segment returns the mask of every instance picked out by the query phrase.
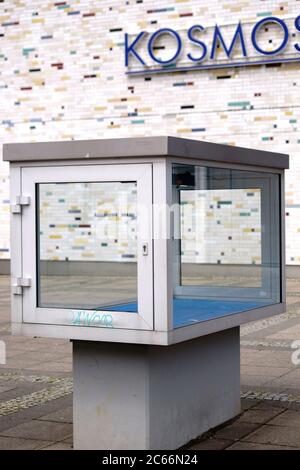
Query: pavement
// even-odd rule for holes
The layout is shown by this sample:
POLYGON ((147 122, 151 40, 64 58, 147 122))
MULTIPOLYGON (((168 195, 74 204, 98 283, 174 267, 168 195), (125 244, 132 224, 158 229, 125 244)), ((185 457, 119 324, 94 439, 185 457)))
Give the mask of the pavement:
MULTIPOLYGON (((272 450, 300 449, 300 364, 293 364, 292 354, 296 360, 300 355, 291 344, 298 339, 300 351, 300 279, 288 279, 287 292, 287 313, 248 324, 241 328, 241 381, 242 413, 232 421, 210 432, 185 446, 185 449, 214 450, 272 450)), ((72 359, 71 342, 64 340, 16 337, 10 335, 9 277, 0 275, 0 341, 6 342, 6 364, 0 364, 0 450, 8 449, 13 450, 29 449, 46 450, 72 450, 72 359)))

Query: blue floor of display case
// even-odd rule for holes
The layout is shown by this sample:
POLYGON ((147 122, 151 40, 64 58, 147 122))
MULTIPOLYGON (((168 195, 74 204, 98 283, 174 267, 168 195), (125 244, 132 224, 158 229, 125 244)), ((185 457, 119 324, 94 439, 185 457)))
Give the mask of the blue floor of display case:
MULTIPOLYGON (((200 299, 183 299, 175 298, 173 301, 173 310, 174 328, 180 327, 203 321, 228 315, 262 307, 270 304, 270 301, 240 301, 222 300, 200 299)), ((137 313, 137 305, 136 301, 131 303, 123 304, 106 307, 100 309, 111 311, 119 311, 137 313)))

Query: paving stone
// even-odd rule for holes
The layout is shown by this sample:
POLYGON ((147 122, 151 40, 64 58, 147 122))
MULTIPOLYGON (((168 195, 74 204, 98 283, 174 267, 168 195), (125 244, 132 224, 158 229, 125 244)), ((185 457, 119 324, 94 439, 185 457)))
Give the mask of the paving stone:
POLYGON ((247 399, 242 399, 241 402, 241 409, 244 411, 254 407, 254 406, 260 402, 259 400, 247 399))
POLYGON ((271 379, 275 377, 279 377, 288 373, 292 370, 290 365, 288 364, 284 367, 275 367, 277 368, 272 367, 272 368, 264 366, 261 366, 257 364, 246 365, 248 366, 245 369, 245 373, 246 375, 261 376, 265 377, 267 380, 270 376, 271 379))
POLYGON ((280 414, 270 421, 269 422, 268 424, 273 425, 283 426, 294 427, 300 427, 300 411, 290 410, 286 410, 280 414))
POLYGON ((243 373, 241 377, 241 385, 244 387, 250 388, 259 387, 265 386, 273 380, 277 378, 276 376, 272 376, 252 375, 248 375, 247 373, 243 373))
POLYGON ((3 393, 8 391, 13 390, 16 388, 16 385, 0 384, 0 401, 3 401, 2 394, 3 393))
POLYGON ((265 338, 269 336, 267 335, 273 334, 283 329, 293 325, 299 323, 299 317, 298 311, 293 310, 262 320, 256 321, 242 327, 241 330, 241 337, 247 337, 247 339, 256 339, 265 338))
POLYGON ((282 413, 282 409, 278 408, 270 408, 268 409, 250 409, 245 412, 239 419, 238 421, 240 422, 257 423, 265 423, 265 422, 270 420, 274 417, 281 413, 282 413))
POLYGON ((270 368, 292 367, 291 357, 293 350, 289 351, 276 350, 275 352, 273 351, 259 351, 259 352, 256 357, 257 363, 261 366, 266 366, 270 368))
POLYGON ((16 437, 20 437, 28 439, 33 439, 51 441, 55 441, 62 440, 66 438, 72 434, 72 425, 66 423, 50 422, 46 421, 32 420, 1 432, 1 435, 5 436, 16 437))
POLYGON ((18 359, 23 358, 24 362, 28 362, 31 361, 35 363, 41 363, 59 360, 57 361, 62 361, 66 359, 66 358, 60 351, 59 353, 51 351, 40 350, 39 346, 38 349, 38 356, 37 353, 37 348, 36 346, 35 350, 26 351, 19 351, 19 354, 13 356, 13 361, 17 361, 18 359))
POLYGON ((267 424, 262 426, 258 429, 252 433, 243 438, 242 441, 245 441, 255 443, 264 444, 281 445, 285 446, 294 447, 300 450, 300 427, 275 426, 267 424))
POLYGON ((13 357, 8 358, 7 363, 3 365, 1 365, 1 369, 21 369, 23 368, 30 369, 35 367, 40 363, 36 360, 31 360, 26 361, 22 355, 18 358, 17 359, 13 357))
POLYGON ((295 450, 295 448, 286 446, 273 445, 269 444, 262 444, 246 442, 237 442, 233 444, 226 448, 226 450, 295 450))
POLYGON ((22 410, 17 413, 11 414, 6 416, 0 417, 0 434, 6 429, 8 429, 20 424, 25 423, 31 420, 36 419, 46 414, 57 411, 61 409, 69 407, 72 403, 72 396, 69 395, 49 402, 45 404, 38 405, 28 409, 22 410))
POLYGON ((41 384, 25 384, 23 383, 18 385, 16 384, 15 383, 13 387, 9 388, 1 393, 1 398, 0 407, 5 402, 28 394, 39 390, 45 388, 45 385, 41 384))
POLYGON ((41 383, 53 385, 54 383, 58 383, 65 379, 64 374, 61 378, 61 374, 58 373, 54 375, 44 374, 43 375, 37 374, 32 374, 28 371, 24 372, 12 371, 8 371, 2 372, 0 370, 0 380, 3 382, 8 381, 17 383, 21 382, 33 384, 41 384, 41 383))
MULTIPOLYGON (((293 325, 293 326, 289 328, 281 329, 281 331, 274 334, 270 336, 270 338, 275 339, 290 339, 291 343, 297 338, 300 338, 300 324, 296 325, 293 325)), ((297 287, 299 294, 299 284, 297 287)), ((299 302, 299 297, 298 300, 299 302)))
POLYGON ((27 439, 11 437, 4 437, 0 436, 0 450, 31 450, 38 449, 45 445, 45 442, 47 442, 47 446, 51 444, 51 442, 43 441, 39 440, 27 439))
MULTIPOLYGON (((300 396, 300 369, 291 364, 291 356, 293 349, 289 350, 289 342, 295 339, 300 331, 300 297, 296 298, 296 293, 300 293, 300 280, 289 280, 289 289, 294 295, 288 297, 288 304, 293 303, 293 307, 288 313, 246 325, 241 328, 242 340, 241 354, 242 372, 241 380, 243 394, 249 392, 252 398, 242 398, 242 408, 245 412, 234 422, 219 430, 210 438, 199 442, 194 442, 190 449, 209 449, 216 450, 227 449, 264 450, 297 448, 300 444, 298 418, 300 410, 300 402, 283 402, 284 395, 300 396)), ((0 276, 0 300, 1 308, 0 331, 1 339, 7 343, 8 363, 5 367, 0 366, 0 402, 20 397, 53 386, 52 379, 66 378, 72 376, 72 344, 67 340, 59 340, 48 338, 30 338, 10 335, 9 282, 8 277, 0 276), (41 379, 40 383, 36 382, 36 378, 41 379)), ((72 429, 72 396, 68 395, 45 403, 34 403, 33 407, 0 417, 0 448, 31 448, 55 450, 71 449, 73 444, 72 429)))
POLYGON ((45 447, 42 447, 41 450, 51 450, 58 451, 65 450, 69 451, 74 449, 73 448, 71 444, 69 444, 62 442, 58 442, 45 447))
POLYGON ((214 437, 224 439, 232 440, 232 441, 240 439, 259 427, 259 424, 255 423, 251 423, 235 421, 235 422, 226 426, 218 431, 214 434, 214 437))
POLYGON ((68 407, 63 409, 40 417, 39 420, 51 421, 55 422, 59 422, 72 423, 73 421, 73 412, 72 407, 68 407))
POLYGON ((50 373, 63 372, 70 372, 72 369, 72 364, 70 363, 56 362, 46 362, 42 363, 37 363, 30 368, 33 371, 43 372, 44 373, 46 371, 50 373))
POLYGON ((0 403, 0 416, 3 416, 18 412, 23 409, 26 409, 34 407, 40 404, 44 404, 55 399, 65 396, 72 393, 72 389, 73 385, 71 379, 64 379, 64 380, 50 387, 43 388, 40 390, 29 393, 20 397, 16 398, 0 403))
POLYGON ((68 437, 68 438, 63 440, 62 442, 64 443, 71 444, 73 447, 73 436, 74 435, 68 437))
POLYGON ((300 390, 300 371, 298 370, 297 372, 293 371, 279 377, 273 378, 270 383, 271 386, 281 388, 285 388, 287 387, 296 389, 300 390))
POLYGON ((282 401, 263 400, 261 401, 252 408, 255 409, 263 410, 270 409, 274 409, 274 411, 279 408, 279 409, 283 410, 288 408, 290 403, 282 401))
POLYGON ((287 409, 291 410, 300 411, 300 403, 296 403, 292 402, 288 404, 288 408, 287 409))
POLYGON ((232 444, 232 440, 222 439, 213 438, 209 438, 209 439, 196 443, 189 447, 188 446, 188 450, 222 450, 226 448, 230 445, 232 444))

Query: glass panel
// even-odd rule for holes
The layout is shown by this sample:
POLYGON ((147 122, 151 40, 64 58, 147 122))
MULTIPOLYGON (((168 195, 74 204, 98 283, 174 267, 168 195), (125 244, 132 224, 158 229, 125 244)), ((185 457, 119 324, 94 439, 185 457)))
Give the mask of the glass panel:
POLYGON ((279 175, 266 173, 175 164, 173 168, 173 205, 174 223, 173 246, 173 283, 174 287, 173 312, 173 323, 175 328, 201 321, 253 309, 280 302, 280 220, 279 175))
POLYGON ((257 287, 261 286, 261 213, 260 188, 250 188, 246 189, 230 189, 230 197, 228 201, 228 190, 180 190, 181 218, 181 285, 203 285, 226 286, 257 287), (222 242, 216 248, 216 239, 222 242))
POLYGON ((136 182, 83 182, 81 183, 47 183, 37 185, 38 254, 38 306, 48 307, 137 312, 137 190, 136 182))

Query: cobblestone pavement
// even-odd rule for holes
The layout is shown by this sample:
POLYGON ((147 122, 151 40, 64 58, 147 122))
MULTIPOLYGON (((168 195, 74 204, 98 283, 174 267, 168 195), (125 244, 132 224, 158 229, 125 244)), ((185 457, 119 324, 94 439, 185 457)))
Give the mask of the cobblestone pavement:
MULTIPOLYGON (((288 313, 246 325, 241 330, 241 390, 243 411, 239 417, 187 446, 188 449, 300 449, 300 366, 292 364, 292 355, 295 351, 291 345, 296 340, 300 340, 300 279, 288 279, 288 313)), ((0 276, 0 339, 6 343, 7 360, 5 365, 0 363, 0 449, 28 449, 67 450, 72 448, 72 368, 71 345, 69 341, 37 338, 11 337, 10 330, 9 280, 7 276, 0 276)))

